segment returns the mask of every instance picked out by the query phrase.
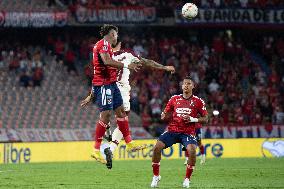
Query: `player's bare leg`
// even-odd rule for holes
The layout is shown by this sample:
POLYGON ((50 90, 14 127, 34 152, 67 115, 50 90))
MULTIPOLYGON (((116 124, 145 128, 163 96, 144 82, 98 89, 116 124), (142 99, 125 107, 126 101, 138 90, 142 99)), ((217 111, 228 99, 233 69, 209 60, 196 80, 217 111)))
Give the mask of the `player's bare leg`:
MULTIPOLYGON (((206 154, 205 156, 204 145, 200 142, 202 141, 198 141, 198 146, 200 150, 200 152, 201 156, 200 154, 201 159, 200 164, 204 164, 206 160, 206 154)), ((184 151, 185 149, 185 160, 184 165, 187 165, 189 154, 187 150, 186 150, 184 146, 182 150, 184 151)))
POLYGON ((125 149, 129 152, 132 152, 143 149, 146 147, 143 145, 136 145, 132 139, 130 134, 129 127, 128 117, 125 111, 123 106, 119 106, 115 111, 116 115, 116 119, 118 127, 121 132, 126 143, 127 149, 125 149))
POLYGON ((91 156, 93 158, 97 160, 97 161, 105 164, 106 162, 106 161, 102 156, 100 152, 100 148, 103 137, 105 133, 107 127, 110 120, 111 112, 112 111, 108 110, 106 111, 102 111, 100 114, 100 118, 96 125, 95 135, 94 138, 95 138, 94 151, 91 156))
POLYGON ((190 183, 190 179, 193 171, 195 167, 196 159, 196 145, 192 144, 188 144, 186 148, 189 155, 186 171, 186 174, 185 179, 183 183, 183 187, 188 188, 189 188, 190 183))
POLYGON ((164 148, 165 148, 165 144, 162 142, 158 140, 156 144, 153 149, 152 164, 153 173, 153 177, 151 185, 152 188, 157 187, 158 187, 158 184, 161 179, 161 177, 159 173, 160 164, 161 158, 161 153, 164 148))
POLYGON ((201 141, 202 140, 198 140, 198 146, 200 150, 201 158, 200 164, 204 164, 206 160, 205 151, 204 150, 204 146, 201 141))

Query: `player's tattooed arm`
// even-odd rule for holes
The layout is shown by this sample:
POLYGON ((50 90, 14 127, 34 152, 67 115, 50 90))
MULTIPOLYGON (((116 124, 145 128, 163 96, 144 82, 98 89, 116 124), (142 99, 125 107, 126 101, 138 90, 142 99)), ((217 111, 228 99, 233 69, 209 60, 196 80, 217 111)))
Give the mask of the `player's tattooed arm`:
MULTIPOLYGON (((125 67, 124 64, 118 61, 113 60, 108 53, 100 53, 100 55, 105 65, 117 68, 123 68, 125 67)), ((127 68, 133 70, 137 72, 140 68, 142 65, 140 63, 134 64, 136 63, 133 63, 129 64, 127 68)))
POLYGON ((175 73, 175 68, 172 66, 165 66, 156 62, 153 60, 148 59, 140 57, 142 58, 140 60, 143 65, 154 68, 159 70, 163 70, 173 73, 175 73))

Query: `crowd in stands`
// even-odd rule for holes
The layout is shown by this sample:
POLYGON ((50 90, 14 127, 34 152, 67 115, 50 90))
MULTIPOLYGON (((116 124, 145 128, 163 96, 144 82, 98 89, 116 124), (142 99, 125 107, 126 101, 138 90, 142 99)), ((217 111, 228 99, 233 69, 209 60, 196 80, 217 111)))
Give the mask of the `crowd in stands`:
POLYGON ((37 45, 38 46, 31 45, 21 44, 21 42, 14 42, 5 40, 4 39, 0 45, 0 69, 3 70, 8 69, 11 76, 15 78, 16 81, 19 81, 19 85, 25 87, 34 87, 41 86, 41 83, 44 78, 44 68, 46 63, 44 58, 48 54, 57 56, 57 62, 65 65, 68 73, 73 74, 78 76, 78 72, 76 67, 75 62, 77 58, 77 54, 73 49, 72 44, 68 44, 64 42, 59 38, 55 40, 49 36, 45 45, 41 46, 37 45))
POLYGON ((42 52, 43 54, 42 48, 38 47, 22 47, 18 44, 18 48, 15 48, 8 45, 8 46, 2 43, 0 46, 1 55, 0 56, 0 66, 1 70, 5 70, 5 68, 8 68, 10 75, 16 79, 14 80, 18 80, 20 85, 24 87, 33 87, 40 86, 44 76, 44 63, 42 60, 42 52))
MULTIPOLYGON (((152 59, 164 65, 173 65, 176 69, 176 73, 172 75, 161 71, 155 71, 145 67, 137 74, 132 74, 130 80, 132 86, 131 97, 131 109, 141 117, 145 129, 150 131, 156 125, 165 125, 160 122, 160 115, 169 98, 173 95, 181 93, 181 79, 189 73, 193 78, 196 84, 194 94, 203 98, 207 104, 208 111, 211 117, 209 125, 223 126, 262 125, 270 123, 277 124, 284 124, 284 118, 284 42, 283 38, 275 36, 264 36, 260 44, 255 50, 267 65, 267 70, 255 59, 243 38, 236 36, 230 31, 216 33, 210 40, 205 42, 197 35, 185 38, 179 35, 171 35, 145 30, 143 35, 136 34, 121 35, 122 48, 134 54, 152 59), (216 109, 220 111, 220 115, 215 117, 211 112, 216 109)), ((67 34, 61 38, 56 36, 48 35, 45 47, 27 46, 19 44, 0 43, 0 69, 8 68, 9 76, 14 78, 23 87, 40 86, 45 74, 45 62, 42 57, 49 53, 56 55, 57 61, 66 65, 66 70, 80 80, 78 76, 83 77, 83 72, 76 69, 81 66, 78 62, 91 62, 92 46, 99 38, 74 35, 71 39, 67 34)), ((92 68, 90 64, 84 65, 85 76, 91 85, 92 73, 92 68)))
MULTIPOLYGON (((132 85, 131 98, 132 110, 139 114, 142 118, 143 124, 146 129, 159 123, 159 118, 162 111, 169 98, 173 95, 181 93, 180 88, 182 84, 178 82, 187 74, 190 73, 196 83, 195 95, 201 96, 207 103, 209 112, 211 117, 209 125, 226 126, 263 125, 270 123, 277 124, 284 124, 284 71, 283 67, 284 63, 283 38, 279 37, 271 37, 262 36, 263 40, 259 45, 257 49, 248 49, 244 40, 240 37, 234 37, 231 31, 226 31, 215 35, 208 43, 201 43, 202 39, 199 39, 197 35, 186 41, 181 37, 173 35, 166 36, 152 35, 146 36, 147 40, 135 35, 128 35, 122 36, 124 50, 155 60, 165 65, 172 65, 176 67, 177 73, 172 75, 157 71, 145 69, 138 74, 132 74, 130 81, 132 85), (260 56, 266 63, 269 68, 265 70, 262 65, 253 58, 252 51, 258 51, 260 56), (220 110, 220 116, 212 116, 212 110, 220 110)), ((86 73, 91 78, 89 66, 86 73)))
POLYGON ((127 51, 131 51, 137 55, 148 57, 157 61, 165 65, 172 65, 176 67, 177 71, 176 75, 171 75, 151 70, 144 69, 141 73, 132 75, 131 82, 133 87, 131 92, 132 110, 140 114, 144 122, 144 127, 147 128, 153 123, 159 122, 160 115, 166 103, 171 96, 180 93, 181 83, 178 82, 189 72, 197 84, 195 94, 204 98, 208 105, 208 111, 212 116, 212 110, 217 109, 222 113, 217 117, 211 116, 210 125, 234 126, 251 125, 263 125, 269 123, 280 124, 284 124, 284 113, 283 109, 284 99, 284 73, 283 69, 284 61, 283 44, 283 39, 279 38, 267 37, 263 38, 261 53, 269 67, 269 72, 266 73, 259 63, 254 60, 244 41, 239 38, 233 38, 231 31, 218 34, 209 43, 202 45, 199 41, 198 37, 187 41, 177 36, 164 36, 160 38, 157 36, 152 36, 149 40, 141 39, 137 36, 124 36, 122 40, 127 51))

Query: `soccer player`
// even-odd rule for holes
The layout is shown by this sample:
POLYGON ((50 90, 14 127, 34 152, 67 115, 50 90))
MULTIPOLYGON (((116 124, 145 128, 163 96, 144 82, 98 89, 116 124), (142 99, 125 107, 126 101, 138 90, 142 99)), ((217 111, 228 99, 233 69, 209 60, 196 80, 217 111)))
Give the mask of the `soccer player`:
MULTIPOLYGON (((114 110, 115 112, 117 124, 124 137, 127 146, 127 150, 131 151, 139 149, 139 146, 135 145, 132 140, 129 130, 129 126, 128 119, 123 107, 123 103, 120 91, 117 86, 116 82, 117 78, 117 69, 126 68, 137 71, 142 66, 138 63, 130 63, 129 65, 125 65, 118 61, 112 60, 113 53, 111 45, 117 45, 118 28, 112 25, 102 25, 100 33, 103 38, 94 45, 93 50, 93 57, 94 75, 92 83, 93 85, 90 95, 86 99, 82 101, 81 106, 88 104, 94 96, 100 111, 100 116, 99 120, 96 125, 95 136, 94 152, 91 156, 99 162, 106 163, 106 160, 102 156, 100 152, 100 148, 102 140, 106 130, 109 126, 108 123, 110 122, 111 110, 114 110)), ((111 154, 106 154, 106 159, 111 158, 111 154)))
POLYGON ((161 151, 166 148, 171 146, 176 143, 180 143, 185 147, 189 154, 189 158, 187 163, 186 174, 182 187, 189 188, 190 182, 190 178, 194 169, 196 161, 196 150, 197 140, 195 134, 195 123, 208 123, 208 115, 204 101, 196 96, 192 95, 192 91, 194 87, 194 83, 191 77, 188 76, 183 79, 182 90, 184 94, 172 96, 161 115, 161 119, 164 120, 167 118, 171 117, 168 127, 168 131, 166 131, 159 137, 157 142, 153 149, 152 166, 154 175, 152 180, 151 187, 158 187, 158 184, 161 179, 160 173, 159 172, 161 156, 161 151), (197 117, 198 115, 202 115, 198 118, 197 117))
MULTIPOLYGON (((144 66, 153 68, 156 70, 161 70, 173 73, 175 72, 175 68, 172 66, 164 66, 152 60, 150 60, 145 58, 141 58, 139 59, 131 54, 127 52, 121 51, 121 42, 119 42, 113 49, 114 53, 114 57, 113 58, 118 61, 121 61, 125 66, 129 65, 132 62, 140 63, 144 66)), ((125 67, 119 71, 117 79, 117 85, 122 95, 124 109, 128 114, 130 111, 130 93, 131 87, 129 83, 130 70, 125 67)), ((120 129, 116 128, 112 134, 112 140, 108 148, 104 149, 108 152, 109 150, 113 153, 122 139, 123 135, 120 129)), ((110 163, 112 162, 108 162, 107 165, 110 163)))
MULTIPOLYGON (((173 73, 175 72, 175 68, 172 66, 164 66, 152 60, 150 60, 145 58, 141 58, 139 59, 132 54, 127 52, 121 51, 121 42, 120 42, 113 48, 114 54, 113 59, 120 62, 124 63, 125 66, 128 66, 131 62, 134 63, 140 63, 145 66, 153 68, 157 70, 162 70, 167 71, 173 73)), ((131 87, 129 83, 130 70, 125 67, 119 71, 117 78, 117 85, 122 95, 124 109, 127 114, 129 114, 130 110, 130 93, 131 87)), ((107 154, 113 154, 119 143, 122 139, 123 135, 119 128, 116 128, 113 133, 112 136, 112 140, 109 146, 109 148, 104 149, 106 155, 107 154)), ((107 162, 106 164, 109 169, 113 168, 112 167, 112 160, 111 158, 107 158, 107 162)), ((142 148, 146 147, 142 145, 141 148, 142 148)))
MULTIPOLYGON (((202 143, 202 124, 198 123, 196 123, 195 126, 195 134, 197 141, 198 146, 200 150, 201 158, 200 164, 204 164, 206 160, 205 152, 204 149, 204 145, 202 143)), ((184 146, 182 150, 185 151, 185 155, 186 159, 184 163, 186 165, 187 165, 189 154, 186 150, 186 149, 184 146)))

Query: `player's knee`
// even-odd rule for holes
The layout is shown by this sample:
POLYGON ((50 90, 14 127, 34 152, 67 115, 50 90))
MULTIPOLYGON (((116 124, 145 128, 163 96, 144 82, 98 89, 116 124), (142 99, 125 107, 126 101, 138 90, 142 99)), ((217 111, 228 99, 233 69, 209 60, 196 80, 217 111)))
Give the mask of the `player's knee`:
POLYGON ((196 153, 196 148, 192 145, 188 145, 187 150, 190 155, 190 156, 194 156, 196 153))
POLYGON ((160 147, 162 146, 156 145, 155 145, 153 149, 153 153, 156 154, 157 154, 161 152, 163 148, 160 147))
POLYGON ((100 116, 100 120, 107 124, 110 122, 111 112, 109 111, 103 111, 105 112, 101 112, 100 116))
POLYGON ((122 106, 118 108, 117 108, 115 112, 116 113, 116 117, 121 118, 123 118, 127 116, 124 110, 123 106, 122 106))

